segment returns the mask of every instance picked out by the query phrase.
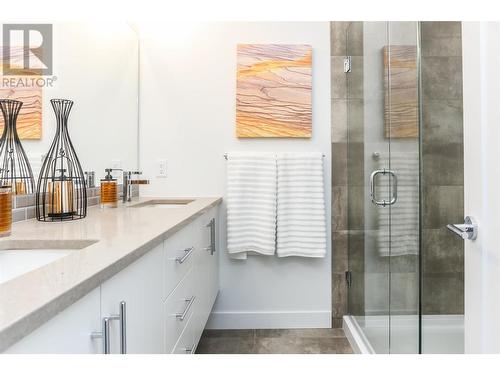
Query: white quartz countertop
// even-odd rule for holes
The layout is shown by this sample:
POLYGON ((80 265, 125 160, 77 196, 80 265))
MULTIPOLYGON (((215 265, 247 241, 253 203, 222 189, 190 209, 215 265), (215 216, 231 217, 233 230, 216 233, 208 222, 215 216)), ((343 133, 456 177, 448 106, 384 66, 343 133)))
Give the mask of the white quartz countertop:
POLYGON ((169 209, 147 206, 138 208, 129 206, 155 199, 169 199, 144 197, 133 199, 131 203, 120 204, 118 208, 101 209, 97 206, 88 208, 87 217, 80 220, 61 222, 38 222, 37 219, 14 223, 11 236, 0 239, 0 242, 12 240, 64 240, 69 241, 96 240, 99 241, 81 250, 72 250, 70 254, 29 272, 0 284, 0 352, 28 334, 130 264, 177 231, 207 211, 221 202, 222 198, 186 198, 194 201, 186 205, 169 209))

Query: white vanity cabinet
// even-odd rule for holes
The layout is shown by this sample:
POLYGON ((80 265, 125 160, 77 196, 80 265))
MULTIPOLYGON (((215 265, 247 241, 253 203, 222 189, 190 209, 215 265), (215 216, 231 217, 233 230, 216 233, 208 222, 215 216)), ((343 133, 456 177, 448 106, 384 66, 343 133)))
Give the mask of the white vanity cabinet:
POLYGON ((100 310, 100 288, 96 288, 34 331, 7 349, 4 353, 9 354, 15 354, 19 353, 30 354, 93 354, 102 352, 101 340, 92 340, 90 334, 95 331, 100 331, 101 327, 100 310))
POLYGON ((95 289, 27 336, 6 350, 5 353, 109 353, 114 354, 131 353, 193 353, 204 329, 218 292, 218 250, 216 232, 218 217, 218 207, 214 207, 149 251, 95 289))
POLYGON ((118 354, 122 352, 136 354, 154 354, 163 352, 162 319, 161 309, 162 305, 163 259, 163 243, 148 252, 126 268, 101 285, 101 313, 102 319, 107 318, 109 323, 108 351, 112 354, 118 354))

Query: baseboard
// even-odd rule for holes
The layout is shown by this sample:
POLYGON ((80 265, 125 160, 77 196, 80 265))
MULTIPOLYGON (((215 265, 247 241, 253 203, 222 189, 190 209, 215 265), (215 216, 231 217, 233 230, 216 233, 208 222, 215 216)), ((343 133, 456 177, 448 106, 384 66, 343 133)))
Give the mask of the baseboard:
POLYGON ((353 350, 356 354, 375 354, 375 351, 364 334, 361 328, 353 317, 346 314, 343 319, 343 329, 346 336, 353 350))
POLYGON ((211 329, 282 329, 315 328, 331 328, 332 320, 331 315, 331 311, 298 311, 258 312, 246 311, 242 312, 228 311, 212 312, 208 322, 206 328, 211 329))

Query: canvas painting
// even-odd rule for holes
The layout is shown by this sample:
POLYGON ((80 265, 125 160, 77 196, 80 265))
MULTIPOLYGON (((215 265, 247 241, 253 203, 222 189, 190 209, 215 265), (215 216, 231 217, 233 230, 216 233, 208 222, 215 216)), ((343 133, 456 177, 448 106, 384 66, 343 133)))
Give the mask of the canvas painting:
POLYGON ((384 104, 384 117, 385 121, 384 134, 386 138, 417 138, 419 134, 418 87, 417 62, 416 46, 412 45, 394 45, 384 47, 383 51, 384 67, 384 89, 385 93, 384 104))
MULTIPOLYGON (((19 81, 27 76, 1 76, 0 89, 0 99, 10 99, 22 101, 23 105, 18 116, 17 123, 17 129, 20 139, 41 139, 42 135, 42 87, 14 87, 4 84, 4 79, 19 81)), ((12 61, 18 61, 22 62, 22 57, 23 50, 20 46, 19 48, 11 48, 12 61), (16 53, 20 55, 16 58, 16 53)), ((2 114, 0 112, 0 135, 2 135, 4 123, 2 114)), ((0 60, 2 72, 4 62, 3 58, 0 60)), ((37 76, 30 76, 30 82, 33 82, 32 78, 36 80, 37 76)), ((1 46, 0 51, 4 51, 1 46)))
POLYGON ((236 103, 236 135, 240 138, 259 138, 282 137, 310 138, 312 131, 312 49, 310 45, 260 44, 239 44, 237 48, 237 80, 236 103))

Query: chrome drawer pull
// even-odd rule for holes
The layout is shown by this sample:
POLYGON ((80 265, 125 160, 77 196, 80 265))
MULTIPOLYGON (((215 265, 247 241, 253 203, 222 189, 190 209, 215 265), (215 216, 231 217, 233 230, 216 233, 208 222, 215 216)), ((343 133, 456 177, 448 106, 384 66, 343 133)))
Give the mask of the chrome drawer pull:
POLYGON ((194 247, 192 247, 184 249, 185 254, 181 257, 177 257, 175 260, 177 263, 181 264, 185 262, 187 260, 194 250, 194 247))
POLYGON ((183 312, 175 314, 175 316, 177 319, 178 317, 180 321, 183 321, 186 317, 188 313, 196 298, 195 296, 190 297, 192 298, 186 299, 184 300, 187 302, 188 302, 183 312))
POLYGON ((184 351, 189 354, 192 354, 194 350, 194 345, 190 348, 183 348, 184 351))

